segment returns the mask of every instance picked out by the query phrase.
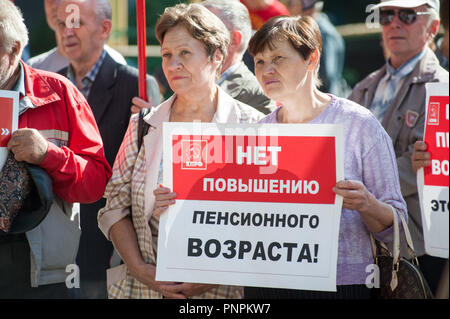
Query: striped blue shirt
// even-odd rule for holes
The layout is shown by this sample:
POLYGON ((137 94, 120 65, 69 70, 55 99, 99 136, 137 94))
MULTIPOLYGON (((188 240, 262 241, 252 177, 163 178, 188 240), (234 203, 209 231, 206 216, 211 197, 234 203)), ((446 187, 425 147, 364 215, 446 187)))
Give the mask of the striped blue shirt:
POLYGON ((106 51, 104 50, 103 50, 101 55, 97 62, 95 64, 87 74, 86 74, 82 80, 82 87, 80 88, 77 83, 75 79, 74 69, 73 71, 72 65, 69 65, 68 70, 67 76, 70 80, 80 91, 83 94, 86 99, 88 99, 90 91, 98 73, 106 55, 106 51))
POLYGON ((386 63, 386 74, 380 81, 377 87, 370 109, 378 120, 382 122, 384 116, 392 101, 401 87, 407 75, 411 73, 427 51, 423 49, 423 51, 405 63, 397 69, 391 66, 389 59, 386 63))

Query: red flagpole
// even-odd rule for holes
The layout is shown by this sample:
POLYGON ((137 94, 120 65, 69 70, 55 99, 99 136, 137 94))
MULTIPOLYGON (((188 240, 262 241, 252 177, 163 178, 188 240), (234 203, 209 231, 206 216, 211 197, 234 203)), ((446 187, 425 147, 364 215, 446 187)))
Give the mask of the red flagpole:
POLYGON ((144 100, 148 102, 147 91, 147 87, 146 76, 147 72, 146 53, 146 21, 145 0, 137 0, 137 14, 136 12, 137 20, 138 48, 138 58, 139 80, 139 97, 144 100))

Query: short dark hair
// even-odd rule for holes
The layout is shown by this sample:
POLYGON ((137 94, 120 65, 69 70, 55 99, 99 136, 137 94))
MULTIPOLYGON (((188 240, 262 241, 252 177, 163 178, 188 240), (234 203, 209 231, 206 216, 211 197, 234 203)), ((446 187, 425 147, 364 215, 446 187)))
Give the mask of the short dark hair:
MULTIPOLYGON (((306 61, 317 48, 320 55, 322 51, 322 39, 319 27, 316 21, 311 16, 297 16, 293 17, 283 16, 279 16, 270 19, 256 32, 250 41, 249 46, 249 53, 254 56, 262 52, 268 48, 272 50, 276 48, 276 42, 282 40, 287 40, 300 55, 306 61)), ((316 85, 321 85, 318 76, 319 63, 316 72, 316 85)))

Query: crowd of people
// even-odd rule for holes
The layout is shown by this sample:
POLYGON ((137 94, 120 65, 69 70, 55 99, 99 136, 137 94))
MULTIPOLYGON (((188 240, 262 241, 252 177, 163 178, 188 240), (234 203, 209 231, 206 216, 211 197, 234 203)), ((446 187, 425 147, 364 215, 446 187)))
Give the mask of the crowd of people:
POLYGON ((371 291, 366 285, 366 266, 373 263, 370 235, 383 242, 392 242, 393 211, 407 220, 421 268, 432 292, 437 292, 442 275, 448 272, 448 260, 427 255, 425 251, 416 175, 417 169, 430 165, 430 155, 423 140, 426 91, 425 84, 431 82, 448 83, 448 0, 383 0, 373 8, 379 11, 386 62, 351 89, 342 76, 345 52, 344 41, 323 11, 323 1, 307 0, 208 0, 166 8, 157 21, 155 32, 161 47, 161 71, 157 77, 147 76, 148 101, 139 98, 138 70, 126 64, 124 57, 106 44, 111 32, 112 11, 108 0, 43 0, 48 26, 54 31, 57 47, 24 62, 21 57, 29 39, 21 12, 10 0, 0 0, 0 89, 19 92, 19 129, 12 133, 7 147, 15 161, 36 165, 50 177, 54 194, 53 203, 44 220, 36 227, 21 233, 0 232, 0 298, 134 298, 371 299, 371 291), (156 281, 159 218, 177 198, 172 189, 162 186, 163 122, 195 122, 218 123, 282 123, 341 124, 344 129, 344 180, 338 181, 333 190, 343 201, 339 233, 336 292, 329 292, 156 281), (80 288, 68 288, 66 266, 79 265, 80 288), (149 109, 143 120, 149 127, 140 143, 140 114, 142 109, 149 109), (79 24, 70 24, 73 5, 79 9, 79 24), (162 96, 164 81, 174 94, 166 101, 162 96), (435 42, 441 24, 445 35, 435 42))

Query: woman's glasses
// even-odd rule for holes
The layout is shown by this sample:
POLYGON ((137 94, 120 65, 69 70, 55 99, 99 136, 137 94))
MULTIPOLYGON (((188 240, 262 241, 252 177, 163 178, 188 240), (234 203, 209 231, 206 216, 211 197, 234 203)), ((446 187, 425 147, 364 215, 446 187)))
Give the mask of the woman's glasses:
MULTIPOLYGON (((401 22, 407 25, 409 25, 413 24, 416 20, 418 15, 428 15, 431 13, 429 12, 417 12, 411 9, 399 9, 397 15, 398 17, 401 22)), ((380 10, 380 24, 384 26, 388 25, 393 21, 396 14, 395 10, 391 9, 392 10, 380 10)))

